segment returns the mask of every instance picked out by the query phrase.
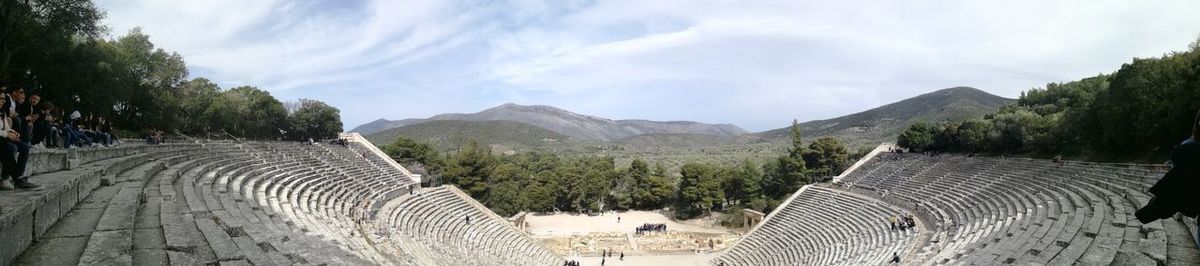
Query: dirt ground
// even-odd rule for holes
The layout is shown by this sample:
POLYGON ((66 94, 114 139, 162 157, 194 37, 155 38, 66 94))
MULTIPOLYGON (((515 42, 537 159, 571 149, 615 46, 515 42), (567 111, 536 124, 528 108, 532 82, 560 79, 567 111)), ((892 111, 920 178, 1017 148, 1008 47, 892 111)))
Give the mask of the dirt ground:
POLYGON ((640 211, 628 211, 624 212, 610 212, 595 216, 576 214, 530 215, 526 217, 530 234, 537 236, 560 236, 586 234, 596 232, 634 232, 635 228, 645 223, 655 223, 666 224, 668 231, 678 231, 716 233, 727 233, 731 231, 717 225, 708 225, 710 220, 693 220, 681 222, 672 221, 669 217, 656 212, 640 211), (619 223, 617 217, 621 217, 619 223))
MULTIPOLYGON (((627 256, 621 261, 617 256, 605 258, 604 266, 677 266, 694 265, 698 266, 703 265, 709 265, 707 263, 718 255, 717 253, 701 253, 697 254, 669 255, 637 256, 627 256)), ((601 265, 601 257, 583 257, 581 258, 573 258, 582 263, 581 266, 597 266, 601 265)))

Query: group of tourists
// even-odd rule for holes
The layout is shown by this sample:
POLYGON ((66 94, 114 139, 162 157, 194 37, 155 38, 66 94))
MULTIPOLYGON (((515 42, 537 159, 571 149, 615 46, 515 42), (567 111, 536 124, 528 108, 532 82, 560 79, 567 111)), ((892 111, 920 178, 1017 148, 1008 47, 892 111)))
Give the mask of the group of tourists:
POLYGON ((163 131, 154 128, 150 128, 142 137, 146 140, 146 144, 151 145, 155 145, 163 143, 163 131))
MULTIPOLYGON (((607 258, 611 258, 613 255, 613 251, 606 249, 602 251, 601 261, 600 265, 602 266, 605 265, 607 258)), ((619 260, 623 261, 624 257, 624 256, 623 252, 620 252, 619 256, 619 260)))
POLYGON ((890 229, 894 231, 896 230, 905 231, 908 229, 916 227, 915 218, 911 215, 901 215, 899 216, 893 216, 889 217, 890 229))
POLYGON ((329 144, 334 145, 340 145, 344 147, 347 146, 348 142, 349 142, 347 139, 343 138, 336 138, 338 139, 333 139, 329 141, 329 144))
POLYGON ((103 117, 91 115, 84 116, 78 111, 74 111, 64 116, 64 111, 48 101, 42 101, 40 93, 35 92, 29 93, 21 84, 0 82, 0 130, 4 135, 0 140, 0 162, 3 168, 0 175, 0 190, 25 189, 36 189, 40 186, 29 181, 25 173, 31 149, 82 147, 105 146, 116 144, 120 140, 114 136, 111 125, 103 117))
POLYGON ((666 224, 646 223, 642 225, 635 228, 635 234, 642 234, 648 232, 665 232, 667 229, 666 224))

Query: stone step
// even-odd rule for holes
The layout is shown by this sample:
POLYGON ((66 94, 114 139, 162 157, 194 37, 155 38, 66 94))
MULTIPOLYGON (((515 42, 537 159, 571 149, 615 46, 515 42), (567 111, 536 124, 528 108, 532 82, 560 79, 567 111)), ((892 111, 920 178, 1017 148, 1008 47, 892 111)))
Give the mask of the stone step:
POLYGON ((102 216, 95 228, 83 255, 79 261, 79 265, 120 264, 124 265, 132 264, 133 256, 133 238, 136 218, 142 198, 143 179, 161 169, 161 164, 155 163, 147 163, 115 176, 113 187, 120 187, 120 189, 111 199, 102 216))
POLYGON ((144 164, 147 153, 108 159, 94 160, 89 164, 80 166, 73 170, 45 173, 31 177, 44 186, 42 193, 55 189, 56 182, 71 183, 74 188, 60 194, 57 207, 62 210, 62 218, 46 223, 47 230, 37 238, 37 242, 24 251, 14 263, 32 265, 44 264, 51 265, 71 265, 93 261, 99 261, 103 257, 120 258, 119 253, 109 256, 92 248, 92 252, 88 252, 89 242, 95 241, 97 246, 102 242, 122 242, 118 236, 122 234, 118 221, 127 215, 120 214, 122 210, 127 211, 130 206, 137 207, 137 194, 132 195, 132 203, 128 192, 122 193, 126 184, 102 186, 90 190, 87 179, 76 179, 72 184, 70 178, 84 178, 88 176, 79 172, 91 172, 99 168, 111 174, 95 176, 93 183, 98 186, 102 179, 115 179, 122 175, 133 175, 135 171, 148 167, 144 164), (97 231, 100 227, 107 232, 97 231), (81 199, 75 198, 83 195, 81 199))
POLYGON ((1200 265, 1200 249, 1198 249, 1192 234, 1190 230, 1188 230, 1188 226, 1196 226, 1195 224, 1187 225, 1180 219, 1174 218, 1163 219, 1163 227, 1167 236, 1167 244, 1166 265, 1200 265))

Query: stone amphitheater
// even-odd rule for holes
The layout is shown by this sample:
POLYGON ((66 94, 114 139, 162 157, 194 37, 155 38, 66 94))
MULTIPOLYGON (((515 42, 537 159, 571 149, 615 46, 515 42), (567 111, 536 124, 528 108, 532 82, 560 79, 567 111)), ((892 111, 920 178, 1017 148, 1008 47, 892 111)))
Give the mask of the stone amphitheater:
POLYGON ((1196 230, 1194 218, 1179 216, 1142 225, 1134 216, 1134 212, 1151 198, 1145 192, 1168 168, 1156 165, 1108 164, 986 157, 881 153, 864 159, 859 166, 828 185, 810 185, 801 189, 738 242, 712 262, 727 265, 885 265, 898 252, 904 265, 1200 265, 1200 254, 1193 239, 1196 230), (887 217, 899 214, 911 214, 917 218, 918 230, 903 232, 890 230, 887 217))
MULTIPOLYGON (((34 152, 30 165, 34 181, 45 186, 39 191, 0 191, 0 265, 562 265, 565 256, 554 253, 452 186, 420 188, 421 181, 357 134, 346 134, 348 145, 303 145, 287 142, 193 141, 151 146, 135 145, 80 150, 34 152)), ((1040 160, 894 154, 877 149, 832 183, 805 186, 728 248, 710 255, 709 265, 883 265, 897 252, 905 265, 949 264, 954 265, 1200 265, 1200 253, 1192 240, 1196 220, 1182 216, 1140 225, 1132 212, 1150 198, 1143 192, 1165 172, 1164 166, 1068 162, 1064 164, 1040 160), (916 216, 916 230, 890 230, 887 217, 908 214, 916 216)))

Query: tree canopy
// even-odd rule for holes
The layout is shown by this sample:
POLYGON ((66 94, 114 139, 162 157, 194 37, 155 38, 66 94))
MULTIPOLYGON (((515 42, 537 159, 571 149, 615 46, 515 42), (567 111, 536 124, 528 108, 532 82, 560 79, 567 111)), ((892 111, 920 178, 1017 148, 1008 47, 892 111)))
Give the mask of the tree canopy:
POLYGON ((1167 157, 1171 148, 1190 135, 1192 121, 1200 107, 1200 39, 1186 51, 1170 53, 1158 58, 1135 58, 1132 62, 1124 64, 1115 72, 1063 83, 1052 83, 1023 92, 1016 103, 981 118, 961 122, 936 124, 914 123, 896 140, 900 146, 921 150, 925 149, 955 152, 1025 153, 1037 155, 1064 155, 1104 161, 1135 161, 1160 162, 1167 157))
POLYGON ((558 211, 593 213, 608 210, 624 210, 629 209, 654 210, 671 207, 678 218, 691 218, 713 211, 739 211, 742 207, 767 212, 800 187, 810 182, 809 176, 828 176, 843 169, 848 162, 846 148, 836 139, 822 138, 807 144, 799 140, 800 133, 797 126, 793 131, 794 143, 788 153, 764 162, 747 160, 737 165, 725 166, 708 163, 686 162, 679 172, 669 173, 660 163, 653 166, 643 160, 634 158, 627 168, 619 168, 612 157, 598 156, 562 157, 548 153, 528 152, 508 155, 496 154, 486 145, 471 141, 452 152, 441 154, 429 144, 418 142, 400 135, 391 143, 380 148, 388 155, 412 169, 418 169, 432 185, 449 184, 459 187, 500 215, 511 215, 521 211, 551 212, 558 211))
POLYGON ((340 117, 336 108, 315 100, 300 100, 299 111, 288 113, 281 102, 266 91, 252 86, 242 86, 225 90, 210 80, 200 77, 188 79, 190 74, 183 56, 156 46, 148 35, 136 27, 120 37, 106 39, 109 30, 101 23, 105 14, 90 1, 0 0, 0 82, 11 87, 19 86, 40 94, 44 101, 52 102, 59 109, 51 113, 60 117, 73 111, 106 118, 119 130, 134 132, 150 128, 179 133, 200 135, 229 133, 236 136, 262 139, 301 138, 305 136, 325 138, 334 136, 341 131, 340 117))

